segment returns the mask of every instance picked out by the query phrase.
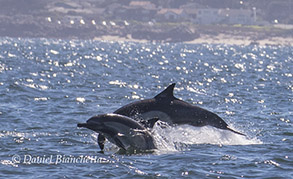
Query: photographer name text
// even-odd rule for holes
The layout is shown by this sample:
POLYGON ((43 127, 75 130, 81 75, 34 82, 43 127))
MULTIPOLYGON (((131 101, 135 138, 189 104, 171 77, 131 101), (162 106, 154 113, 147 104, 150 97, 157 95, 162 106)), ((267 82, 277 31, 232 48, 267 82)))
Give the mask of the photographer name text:
POLYGON ((34 155, 26 154, 22 156, 17 154, 16 154, 12 156, 12 162, 20 164, 66 164, 71 164, 90 163, 111 163, 111 161, 105 158, 103 158, 96 156, 87 156, 79 155, 81 156, 63 155, 58 154, 56 155, 44 155, 38 156, 34 155))

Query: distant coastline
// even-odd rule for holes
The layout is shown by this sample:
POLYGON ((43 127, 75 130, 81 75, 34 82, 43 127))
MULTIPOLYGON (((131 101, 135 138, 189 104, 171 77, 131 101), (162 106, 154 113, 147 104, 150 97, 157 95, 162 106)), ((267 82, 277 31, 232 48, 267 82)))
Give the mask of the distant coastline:
POLYGON ((124 41, 147 42, 173 42, 196 43, 202 43, 246 45, 252 44, 267 45, 280 45, 293 46, 293 30, 280 28, 271 26, 259 26, 213 25, 200 25, 181 23, 183 24, 178 23, 168 24, 161 23, 149 25, 148 23, 142 23, 125 26, 121 25, 109 26, 100 25, 90 26, 84 26, 80 25, 71 27, 46 23, 47 24, 37 23, 32 23, 28 24, 22 23, 7 23, 3 29, 3 25, 0 31, 0 36, 5 37, 41 38, 79 39, 105 40, 112 41, 124 41))
MULTIPOLYGON (((187 2, 186 4, 177 2, 176 9, 167 6, 169 5, 155 4, 162 1, 125 1, 117 3, 111 1, 103 2, 85 0, 83 3, 71 0, 63 1, 58 0, 46 1, 28 0, 32 3, 26 3, 22 1, 11 0, 9 1, 0 1, 0 37, 47 38, 70 39, 86 39, 120 41, 153 42, 163 42, 170 43, 174 42, 195 43, 215 43, 245 45, 253 44, 268 45, 282 45, 293 46, 293 25, 287 24, 269 23, 264 15, 269 13, 259 7, 252 9, 251 6, 256 4, 252 1, 233 9, 215 8, 206 8, 202 2, 195 3, 187 2), (235 14, 235 18, 231 17, 235 14), (256 17, 260 17, 259 21, 256 17)), ((273 6, 273 4, 269 4, 266 10, 273 6)))
POLYGON ((290 31, 273 27, 268 30, 267 27, 238 27, 236 28, 232 26, 217 26, 213 26, 213 28, 205 26, 200 27, 198 26, 201 30, 193 30, 196 32, 193 34, 188 34, 185 36, 191 36, 195 37, 190 39, 187 37, 183 40, 179 40, 175 41, 172 39, 168 39, 168 41, 153 39, 141 38, 137 39, 132 37, 130 33, 125 36, 120 36, 113 34, 98 36, 94 37, 94 40, 119 41, 147 42, 180 42, 192 44, 204 43, 211 44, 217 44, 240 45, 249 45, 253 44, 258 45, 272 45, 293 46, 293 39, 292 32, 290 31), (264 28, 261 31, 260 28, 264 28), (207 29, 205 32, 205 28, 207 29), (257 30, 254 28, 258 28, 257 30))
MULTIPOLYGON (((196 39, 189 41, 184 41, 181 43, 194 44, 217 44, 238 45, 259 45, 263 46, 268 45, 273 46, 277 45, 284 46, 293 46, 293 38, 275 37, 270 38, 266 39, 256 40, 251 41, 249 38, 242 36, 231 36, 223 34, 219 34, 218 36, 214 36, 204 35, 196 39)), ((116 36, 99 36, 101 37, 97 37, 93 38, 93 40, 104 41, 117 41, 117 42, 121 41, 134 42, 144 43, 151 42, 145 39, 135 39, 116 36)))

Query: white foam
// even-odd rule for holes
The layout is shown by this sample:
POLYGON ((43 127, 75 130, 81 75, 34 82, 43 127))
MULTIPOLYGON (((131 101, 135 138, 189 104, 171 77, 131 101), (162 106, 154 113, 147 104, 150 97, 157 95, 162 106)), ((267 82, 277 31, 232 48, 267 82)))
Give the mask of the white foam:
MULTIPOLYGON (((189 150, 190 145, 200 144, 225 145, 252 145, 263 144, 263 142, 256 138, 251 138, 237 134, 227 130, 223 130, 209 126, 200 127, 196 127, 188 125, 169 126, 166 122, 158 121, 151 130, 152 135, 155 141, 155 144, 157 148, 155 151, 156 154, 169 153, 181 151, 189 150)), ((107 141, 105 144, 105 152, 115 153, 119 150, 117 146, 107 141)), ((92 136, 96 144, 97 138, 97 134, 95 132, 92 136)))
POLYGON ((160 123, 156 123, 152 131, 157 147, 159 151, 168 151, 172 152, 173 151, 188 150, 188 145, 199 144, 225 145, 246 145, 263 144, 260 140, 256 138, 249 138, 246 136, 239 135, 227 130, 223 130, 209 126, 200 127, 196 127, 188 125, 181 125, 173 127, 163 124, 163 127, 160 123))

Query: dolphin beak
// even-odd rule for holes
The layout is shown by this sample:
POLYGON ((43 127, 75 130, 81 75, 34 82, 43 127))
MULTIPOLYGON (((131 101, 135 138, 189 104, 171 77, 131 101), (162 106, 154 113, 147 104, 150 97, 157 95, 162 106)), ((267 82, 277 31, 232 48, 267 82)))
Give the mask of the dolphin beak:
POLYGON ((86 127, 86 129, 88 125, 86 124, 88 123, 79 123, 78 122, 77 127, 86 127))
POLYGON ((79 123, 78 122, 77 127, 82 127, 87 128, 96 132, 98 132, 101 127, 99 126, 102 124, 98 123, 90 122, 87 121, 86 123, 79 123))

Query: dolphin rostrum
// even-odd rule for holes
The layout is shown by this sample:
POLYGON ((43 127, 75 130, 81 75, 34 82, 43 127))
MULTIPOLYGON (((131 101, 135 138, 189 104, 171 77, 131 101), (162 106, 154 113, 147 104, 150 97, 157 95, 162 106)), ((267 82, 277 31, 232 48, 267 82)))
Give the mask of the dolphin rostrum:
POLYGON ((153 98, 134 102, 124 106, 115 111, 114 113, 130 117, 136 120, 147 120, 156 117, 163 121, 167 122, 171 124, 187 124, 198 127, 208 125, 221 129, 228 130, 238 134, 243 135, 242 133, 235 131, 228 127, 228 124, 216 114, 209 111, 205 109, 190 104, 175 97, 173 94, 175 83, 173 83, 160 93, 153 98))
MULTIPOLYGON (((99 136, 105 136, 108 140, 116 145, 120 148, 126 151, 132 150, 141 151, 148 151, 156 148, 154 142, 154 140, 149 131, 143 126, 134 120, 126 116, 121 115, 117 114, 101 114, 103 115, 98 115, 91 118, 85 123, 80 123, 76 126, 80 127, 84 127, 92 130, 99 133, 99 136)), ((104 146, 104 140, 101 144, 100 138, 98 142, 102 150, 104 146)), ((159 119, 157 118, 152 121, 156 121, 159 119)))

